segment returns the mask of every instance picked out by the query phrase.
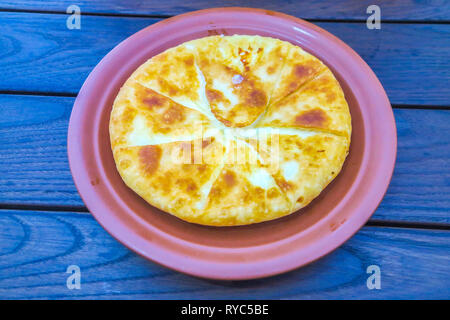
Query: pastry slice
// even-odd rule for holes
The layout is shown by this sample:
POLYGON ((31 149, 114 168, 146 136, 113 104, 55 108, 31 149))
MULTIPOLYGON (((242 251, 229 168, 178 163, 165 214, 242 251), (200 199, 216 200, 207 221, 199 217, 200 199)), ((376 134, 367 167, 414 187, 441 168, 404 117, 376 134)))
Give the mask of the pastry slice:
POLYGON ((111 144, 113 149, 118 146, 139 146, 163 143, 172 141, 189 140, 196 138, 200 138, 212 129, 211 121, 201 112, 181 105, 171 99, 133 81, 129 81, 122 89, 114 104, 110 122, 110 132, 111 144))
POLYGON ((165 144, 116 148, 113 153, 117 168, 124 182, 142 198, 156 207, 172 214, 184 220, 192 222, 198 222, 203 213, 213 183, 221 172, 223 165, 224 146, 216 137, 189 141, 173 142, 165 144))
POLYGON ((265 127, 285 127, 323 130, 347 137, 351 136, 351 120, 348 105, 345 99, 344 94, 338 82, 330 70, 326 69, 313 79, 308 81, 303 87, 281 100, 270 105, 264 117, 258 124, 258 126, 265 127))
POLYGON ((270 166, 270 172, 279 187, 288 198, 290 203, 290 212, 293 212, 309 204, 337 175, 341 170, 349 149, 349 139, 345 137, 319 132, 315 132, 291 129, 272 129, 266 135, 266 140, 260 139, 259 152, 261 156, 270 166))

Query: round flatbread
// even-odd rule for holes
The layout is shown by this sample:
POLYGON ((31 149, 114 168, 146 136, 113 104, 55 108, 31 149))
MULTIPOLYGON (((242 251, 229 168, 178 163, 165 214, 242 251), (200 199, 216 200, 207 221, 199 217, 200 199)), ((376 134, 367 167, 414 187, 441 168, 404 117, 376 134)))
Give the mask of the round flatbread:
POLYGON ((110 136, 112 149, 117 168, 124 182, 151 205, 187 221, 204 225, 223 226, 245 225, 275 219, 289 214, 309 204, 339 174, 348 152, 351 134, 351 117, 342 89, 332 73, 320 60, 291 43, 267 37, 236 35, 206 37, 181 44, 152 58, 138 68, 124 84, 114 102, 110 122, 110 136))

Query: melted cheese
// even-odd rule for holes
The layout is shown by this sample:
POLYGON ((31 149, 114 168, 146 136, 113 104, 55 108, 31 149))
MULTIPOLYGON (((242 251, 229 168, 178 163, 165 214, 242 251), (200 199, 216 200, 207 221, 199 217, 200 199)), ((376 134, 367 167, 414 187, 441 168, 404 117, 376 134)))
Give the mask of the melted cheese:
POLYGON ((284 179, 290 181, 295 180, 299 171, 299 164, 297 161, 293 160, 292 161, 288 161, 284 163, 281 165, 282 173, 284 179))
POLYGON ((274 180, 267 170, 260 168, 251 173, 249 179, 250 181, 254 186, 259 187, 263 189, 267 189, 274 186, 274 180))

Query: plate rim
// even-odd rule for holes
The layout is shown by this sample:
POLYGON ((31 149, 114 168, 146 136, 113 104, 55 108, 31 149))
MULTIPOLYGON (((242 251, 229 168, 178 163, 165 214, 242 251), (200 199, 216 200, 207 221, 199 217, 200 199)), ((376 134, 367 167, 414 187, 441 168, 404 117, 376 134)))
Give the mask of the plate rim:
MULTIPOLYGON (((384 89, 372 70, 358 54, 342 41, 330 33, 315 25, 295 17, 274 11, 261 9, 236 7, 206 9, 189 12, 166 19, 151 25, 137 32, 124 40, 111 50, 97 65, 91 72, 80 90, 73 107, 68 127, 67 150, 71 173, 77 189, 82 199, 94 217, 106 231, 122 244, 147 259, 174 270, 203 278, 226 280, 237 280, 261 278, 287 272, 313 262, 330 253, 340 246, 355 234, 371 217, 384 197, 392 177, 395 164, 397 149, 397 133, 394 115, 388 98, 384 89), (107 68, 110 59, 142 34, 165 28, 169 24, 174 24, 182 20, 191 19, 199 15, 228 14, 234 12, 245 12, 258 15, 264 15, 266 20, 274 17, 289 21, 310 30, 314 30, 339 46, 349 54, 369 78, 376 88, 371 88, 372 92, 376 91, 384 106, 389 106, 390 114, 386 107, 387 118, 391 132, 380 133, 388 136, 386 149, 389 149, 389 159, 384 159, 387 174, 383 175, 383 179, 378 180, 378 187, 375 193, 371 190, 373 198, 365 204, 366 212, 352 215, 352 220, 348 221, 335 231, 311 245, 309 249, 321 249, 320 253, 303 251, 303 255, 285 255, 269 260, 265 260, 264 268, 252 266, 250 262, 237 268, 224 262, 215 262, 200 260, 194 262, 189 260, 188 266, 179 263, 180 255, 173 255, 165 249, 154 243, 148 243, 134 233, 129 233, 130 227, 119 223, 113 212, 108 212, 109 219, 101 212, 107 210, 107 206, 99 204, 99 188, 95 188, 90 184, 89 173, 90 169, 83 158, 83 142, 78 139, 78 130, 82 115, 83 100, 90 95, 95 87, 96 76, 102 69, 107 68)), ((159 230, 152 226, 152 232, 168 241, 172 241, 178 245, 187 241, 178 239, 159 230)), ((206 249, 200 245, 191 243, 191 246, 206 249)), ((317 227, 325 221, 320 221, 312 227, 317 227)), ((351 187, 355 186, 357 178, 351 187)), ((271 245, 270 243, 259 247, 271 245)))

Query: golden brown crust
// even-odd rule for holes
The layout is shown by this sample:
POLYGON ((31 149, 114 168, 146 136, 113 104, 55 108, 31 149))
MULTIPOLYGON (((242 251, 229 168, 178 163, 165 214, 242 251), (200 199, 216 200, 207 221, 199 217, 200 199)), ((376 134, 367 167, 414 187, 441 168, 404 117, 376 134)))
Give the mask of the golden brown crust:
POLYGON ((270 105, 264 118, 257 125, 261 127, 274 127, 309 128, 323 130, 348 137, 349 138, 351 134, 351 120, 348 105, 345 99, 344 94, 338 82, 329 69, 325 69, 305 83, 296 91, 270 105))
POLYGON ((138 68, 122 87, 114 103, 110 124, 111 145, 118 170, 126 184, 149 203, 184 220, 205 225, 223 226, 242 225, 270 220, 289 214, 307 205, 329 184, 340 171, 348 151, 351 133, 351 118, 342 90, 330 70, 318 59, 290 43, 271 38, 255 36, 212 36, 191 41, 157 55, 138 68))

